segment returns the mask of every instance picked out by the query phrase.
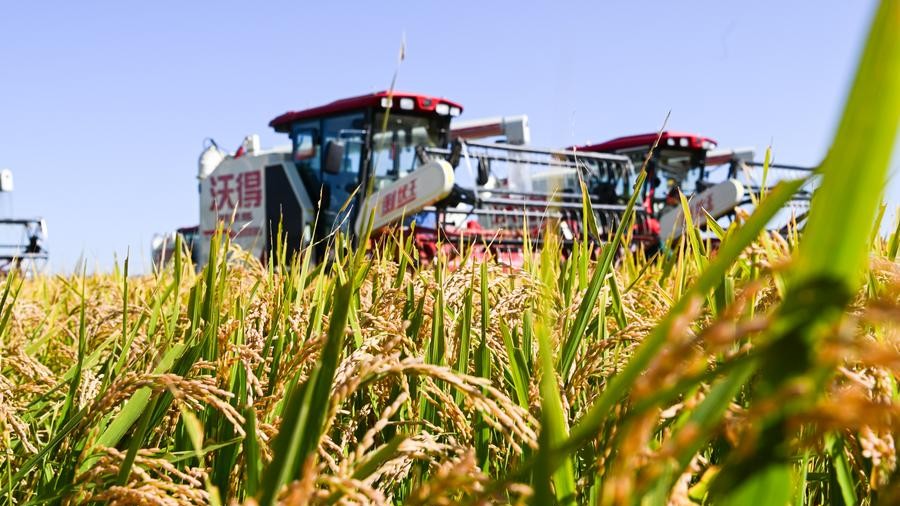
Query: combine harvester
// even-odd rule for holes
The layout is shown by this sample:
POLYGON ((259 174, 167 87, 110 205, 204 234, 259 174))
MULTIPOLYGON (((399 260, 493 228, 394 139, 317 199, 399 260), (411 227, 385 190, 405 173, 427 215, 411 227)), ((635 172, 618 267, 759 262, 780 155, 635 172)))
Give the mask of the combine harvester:
MULTIPOLYGON (((717 143, 709 137, 688 133, 665 131, 660 134, 652 133, 617 138, 606 142, 569 148, 582 153, 613 153, 627 156, 636 163, 643 163, 653 144, 659 137, 659 144, 647 164, 648 178, 641 195, 644 209, 659 219, 661 241, 667 241, 680 235, 684 221, 678 194, 679 189, 690 198, 690 209, 694 223, 704 223, 704 211, 714 218, 731 217, 737 208, 750 205, 761 193, 763 187, 778 180, 803 178, 811 174, 814 168, 769 163, 767 176, 762 176, 763 163, 753 161, 754 152, 753 148, 731 149, 717 149, 717 143)), ((808 211, 813 180, 796 194, 789 203, 789 214, 783 222, 792 217, 802 222, 808 211)), ((621 190, 633 186, 610 177, 603 177, 597 183, 602 186, 594 193, 598 196, 609 195, 621 199, 621 190)))
MULTIPOLYGON (((14 272, 27 276, 43 271, 49 260, 49 254, 46 248, 46 241, 48 235, 46 221, 42 218, 19 218, 11 217, 0 217, 0 276, 5 277, 14 272)), ((12 171, 3 168, 0 172, 0 199, 5 200, 4 207, 9 202, 14 188, 12 171)), ((4 215, 11 214, 4 211, 4 215)))
MULTIPOLYGON (((461 244, 471 245, 476 255, 489 255, 509 265, 520 265, 525 240, 539 247, 544 230, 553 226, 565 248, 583 237, 583 199, 577 175, 581 174, 589 188, 591 206, 600 230, 599 241, 618 226, 637 175, 636 170, 650 146, 637 143, 552 150, 527 147, 530 137, 526 117, 520 116, 450 124, 463 108, 452 100, 417 94, 380 92, 337 101, 310 109, 285 113, 269 122, 272 128, 289 136, 292 144, 269 150, 260 149, 257 135, 247 137, 237 153, 229 156, 211 141, 200 157, 200 226, 180 229, 197 264, 204 264, 209 256, 209 240, 221 223, 229 224, 233 242, 264 261, 272 248, 273 231, 280 227, 290 254, 313 244, 318 257, 324 254, 326 242, 337 230, 357 238, 371 215, 374 235, 393 227, 414 225, 414 242, 424 262, 439 254, 454 255, 461 244), (478 139, 503 136, 504 142, 484 142, 478 139)), ((684 184, 693 169, 676 172, 671 165, 685 156, 679 149, 661 149, 651 162, 651 183, 638 190, 646 193, 645 204, 635 211, 634 241, 654 248, 662 237, 660 219, 667 216, 655 195, 659 175, 673 175, 676 184, 684 184)), ((688 156, 691 168, 711 158, 713 144, 708 141, 688 156)), ((171 236, 154 240, 154 263, 163 262, 173 241, 171 236)), ((715 213, 726 214, 744 201, 743 187, 739 196, 730 195, 730 209, 714 195, 715 213)), ((677 137, 664 133, 665 146, 677 137)))

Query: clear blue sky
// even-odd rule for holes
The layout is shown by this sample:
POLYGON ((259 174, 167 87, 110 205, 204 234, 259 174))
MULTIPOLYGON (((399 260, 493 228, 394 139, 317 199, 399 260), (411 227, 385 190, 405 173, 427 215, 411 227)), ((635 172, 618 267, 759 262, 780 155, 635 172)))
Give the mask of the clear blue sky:
MULTIPOLYGON (((831 139, 874 6, 873 1, 765 2, 686 1, 682 2, 362 2, 13 2, 0 15, 0 166, 13 169, 16 181, 14 208, 17 215, 42 215, 48 218, 54 269, 69 270, 83 252, 90 264, 106 268, 130 246, 136 265, 146 262, 152 234, 197 222, 196 163, 205 136, 233 149, 247 133, 261 133, 264 146, 287 140, 267 129, 268 120, 283 112, 388 87, 403 32, 407 38, 407 57, 400 70, 398 88, 445 96, 465 105, 464 118, 527 113, 530 117, 534 145, 554 147, 657 129, 670 109, 670 128, 704 133, 725 146, 757 146, 759 154, 771 140, 777 162, 817 164, 831 139)), ((888 201, 900 204, 900 189, 895 177, 888 201)))

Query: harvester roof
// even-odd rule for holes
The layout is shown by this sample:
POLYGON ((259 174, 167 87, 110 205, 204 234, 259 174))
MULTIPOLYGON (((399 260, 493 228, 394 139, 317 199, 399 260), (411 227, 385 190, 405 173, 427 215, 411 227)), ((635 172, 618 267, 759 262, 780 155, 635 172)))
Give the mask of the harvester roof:
MULTIPOLYGON (((652 145, 660 134, 655 132, 621 137, 604 142, 575 147, 576 151, 601 152, 614 152, 631 148, 639 148, 652 145)), ((663 131, 660 138, 659 147, 671 146, 695 149, 713 149, 718 143, 710 138, 690 133, 670 131, 663 131)))
POLYGON ((320 106, 298 111, 290 111, 279 116, 270 121, 269 126, 280 132, 288 132, 291 124, 299 120, 316 118, 348 112, 370 107, 379 107, 388 108, 388 96, 393 96, 389 107, 413 111, 452 115, 458 115, 462 110, 462 105, 443 98, 413 93, 380 91, 373 93, 339 100, 320 106), (439 104, 446 104, 446 114, 437 108, 439 104))

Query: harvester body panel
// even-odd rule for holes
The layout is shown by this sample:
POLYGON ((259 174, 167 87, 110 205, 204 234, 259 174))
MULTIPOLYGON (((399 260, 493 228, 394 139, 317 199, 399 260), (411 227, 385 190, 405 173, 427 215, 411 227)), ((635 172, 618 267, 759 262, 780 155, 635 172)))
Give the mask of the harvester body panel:
POLYGON ((286 238, 290 244, 300 246, 309 241, 311 233, 311 220, 315 213, 311 199, 288 152, 249 154, 234 158, 226 158, 205 178, 200 182, 200 221, 196 257, 199 263, 204 264, 209 256, 209 240, 220 226, 231 238, 232 243, 258 258, 263 258, 271 248, 273 238, 281 224, 282 238, 286 238))
MULTIPOLYGON (((692 222, 696 225, 703 225, 706 220, 704 212, 714 218, 719 218, 734 210, 743 201, 745 193, 743 184, 735 179, 729 179, 706 189, 691 197, 688 205, 691 215, 692 222)), ((685 223, 684 214, 680 205, 664 211, 660 218, 660 232, 662 241, 667 241, 677 238, 682 234, 685 223)))

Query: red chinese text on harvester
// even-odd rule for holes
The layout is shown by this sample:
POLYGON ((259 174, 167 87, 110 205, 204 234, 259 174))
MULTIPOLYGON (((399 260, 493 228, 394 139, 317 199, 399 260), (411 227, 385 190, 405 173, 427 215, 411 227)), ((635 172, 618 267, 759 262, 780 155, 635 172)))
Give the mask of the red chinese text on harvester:
POLYGON ((385 195, 382 202, 381 214, 385 215, 410 203, 416 200, 416 180, 413 180, 392 190, 385 195))

